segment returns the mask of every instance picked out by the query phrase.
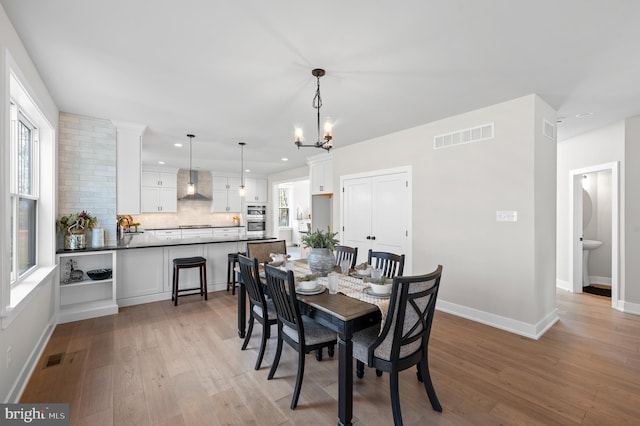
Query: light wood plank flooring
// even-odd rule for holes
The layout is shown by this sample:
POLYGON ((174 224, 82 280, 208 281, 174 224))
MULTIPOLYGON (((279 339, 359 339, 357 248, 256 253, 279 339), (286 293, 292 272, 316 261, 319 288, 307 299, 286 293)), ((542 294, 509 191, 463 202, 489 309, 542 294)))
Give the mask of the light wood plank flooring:
MULTIPOLYGON (((207 303, 196 296, 181 298, 178 308, 167 301, 124 308, 118 315, 58 325, 23 394, 22 402, 70 402, 71 425, 266 425, 337 424, 337 360, 326 357, 321 363, 309 354, 298 409, 288 409, 295 380, 295 353, 285 345, 276 378, 265 380, 275 348, 273 337, 260 370, 253 370, 262 329, 257 324, 247 351, 240 351, 241 342, 236 333, 236 297, 226 292, 211 293, 207 303), (48 355, 64 353, 61 364, 44 368, 48 355)), ((417 382, 414 369, 402 372, 400 394, 405 425, 607 425, 640 424, 640 317, 611 310, 608 298, 585 294, 575 295, 558 291, 558 304, 561 320, 537 342, 447 314, 436 311, 430 345, 430 366, 434 385, 443 408, 443 414, 432 411, 422 384, 417 382)), ((391 425, 392 421, 387 375, 379 378, 369 369, 362 380, 354 379, 354 425, 391 425)))

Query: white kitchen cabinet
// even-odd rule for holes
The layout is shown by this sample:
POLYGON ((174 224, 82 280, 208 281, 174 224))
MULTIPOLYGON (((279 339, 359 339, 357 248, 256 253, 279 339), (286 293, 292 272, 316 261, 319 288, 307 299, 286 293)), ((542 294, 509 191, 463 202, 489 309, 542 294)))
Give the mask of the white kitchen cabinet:
MULTIPOLYGON (((343 180, 343 233, 342 244, 353 247, 358 247, 359 262, 365 261, 369 249, 376 251, 385 251, 400 254, 406 254, 408 249, 408 238, 410 211, 410 190, 408 186, 408 172, 400 172, 359 178, 347 179, 343 180)), ((409 264, 405 269, 405 273, 411 268, 409 264)))
POLYGON ((241 183, 240 177, 219 175, 215 174, 217 175, 212 175, 213 185, 213 190, 233 190, 238 191, 241 183))
POLYGON ((244 228, 240 227, 229 227, 227 228, 213 228, 213 237, 219 238, 226 237, 239 237, 242 235, 244 228))
POLYGON ((154 229, 153 234, 156 238, 164 240, 172 240, 181 239, 182 237, 182 230, 178 228, 174 228, 176 229, 169 229, 155 230, 154 229))
POLYGON ((267 179, 259 178, 245 178, 245 202, 255 202, 266 203, 268 202, 267 179))
POLYGON ((325 157, 324 159, 309 161, 311 195, 326 194, 333 194, 333 162, 332 157, 325 157))
POLYGON ((164 286, 164 270, 163 247, 158 248, 119 250, 117 253, 117 262, 119 266, 117 277, 117 300, 119 305, 127 306, 138 303, 135 298, 140 298, 158 294, 163 292, 164 286))
POLYGON ((241 198, 239 194, 239 188, 242 180, 238 177, 212 174, 213 190, 211 205, 211 212, 215 213, 224 212, 241 212, 241 198))
POLYGON ((141 211, 144 213, 177 213, 177 173, 172 173, 152 171, 142 171, 142 177, 141 200, 141 211))
POLYGON ((182 239, 189 238, 211 238, 213 235, 213 228, 188 228, 186 229, 182 229, 182 239))
POLYGON ((146 170, 142 170, 142 186, 155 187, 177 188, 177 173, 169 172, 162 172, 146 170))
POLYGON ((141 139, 146 129, 146 125, 141 125, 111 120, 116 127, 116 183, 117 187, 116 208, 117 215, 129 215, 140 214, 141 208, 141 139))
POLYGON ((116 302, 116 282, 117 272, 115 251, 96 251, 94 252, 70 252, 57 255, 59 269, 56 295, 58 323, 63 323, 118 313, 118 306, 116 302), (96 269, 111 269, 113 274, 110 278, 102 280, 91 280, 85 272, 96 269), (75 262, 74 271, 83 271, 81 280, 68 281, 68 266, 71 261, 75 262))

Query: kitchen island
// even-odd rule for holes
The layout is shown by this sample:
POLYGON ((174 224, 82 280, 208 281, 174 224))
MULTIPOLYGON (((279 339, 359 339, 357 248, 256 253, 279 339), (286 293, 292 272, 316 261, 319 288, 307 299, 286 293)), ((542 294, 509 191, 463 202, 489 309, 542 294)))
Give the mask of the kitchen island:
MULTIPOLYGON (((207 259, 207 274, 208 292, 226 290, 227 254, 240 251, 245 252, 247 241, 257 241, 275 239, 271 237, 219 237, 189 238, 166 240, 157 238, 150 233, 132 234, 126 235, 117 241, 108 242, 104 247, 90 247, 80 250, 57 250, 59 273, 57 291, 58 322, 61 323, 116 313, 120 307, 171 299, 171 289, 174 258, 200 256, 207 259), (93 269, 112 269, 112 277, 102 280, 89 280, 84 273, 93 269), (83 279, 69 280, 69 266, 74 263, 74 269, 83 271, 83 279)), ((198 278, 198 271, 194 269, 181 272, 180 287, 185 288, 193 287, 198 278)))

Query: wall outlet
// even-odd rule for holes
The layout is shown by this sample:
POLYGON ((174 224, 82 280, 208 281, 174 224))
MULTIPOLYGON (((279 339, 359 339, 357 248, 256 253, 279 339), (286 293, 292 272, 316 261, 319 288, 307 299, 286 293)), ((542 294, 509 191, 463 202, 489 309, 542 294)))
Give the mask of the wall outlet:
POLYGON ((11 362, 11 353, 12 349, 10 346, 7 350, 7 368, 10 368, 11 362))

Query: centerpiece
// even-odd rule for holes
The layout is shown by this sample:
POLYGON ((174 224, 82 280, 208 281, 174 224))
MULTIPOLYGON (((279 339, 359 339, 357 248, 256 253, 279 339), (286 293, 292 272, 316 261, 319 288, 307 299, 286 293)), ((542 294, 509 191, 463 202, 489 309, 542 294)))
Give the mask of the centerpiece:
POLYGON ((82 212, 69 215, 64 215, 59 219, 56 222, 57 231, 64 234, 64 248, 69 250, 82 249, 86 248, 86 235, 85 233, 87 229, 92 229, 99 223, 96 217, 83 210, 82 212))
POLYGON ((304 248, 311 248, 311 251, 307 257, 308 266, 312 272, 325 276, 334 269, 335 261, 335 257, 333 253, 335 246, 340 242, 335 238, 338 232, 332 233, 330 228, 327 228, 327 232, 319 229, 302 236, 301 240, 304 248))

